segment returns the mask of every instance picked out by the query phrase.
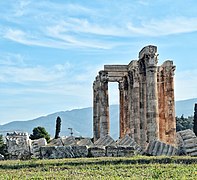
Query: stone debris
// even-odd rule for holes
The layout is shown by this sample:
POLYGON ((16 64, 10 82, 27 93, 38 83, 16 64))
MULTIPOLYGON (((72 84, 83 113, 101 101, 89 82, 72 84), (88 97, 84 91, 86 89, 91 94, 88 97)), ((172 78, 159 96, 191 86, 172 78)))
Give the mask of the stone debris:
POLYGON ((47 144, 46 139, 44 138, 39 138, 41 139, 33 140, 31 142, 31 149, 32 157, 35 158, 40 158, 40 147, 48 145, 47 144))
POLYGON ((88 150, 87 146, 43 146, 45 147, 41 147, 41 158, 46 159, 54 159, 71 158, 76 158, 87 157, 88 155, 88 150))
POLYGON ((191 156, 197 156, 197 138, 195 134, 192 130, 188 129, 186 130, 177 132, 177 144, 179 148, 181 156, 185 154, 191 156))
POLYGON ((120 146, 125 147, 123 146, 128 147, 132 147, 135 151, 136 154, 142 154, 140 155, 144 154, 144 152, 141 147, 141 146, 138 145, 134 140, 135 139, 132 139, 129 135, 125 135, 124 137, 118 140, 116 144, 118 145, 116 146, 120 146))
POLYGON ((58 138, 56 139, 52 139, 48 145, 49 146, 63 146, 64 145, 63 142, 62 138, 58 138))
POLYGON ((94 143, 95 146, 115 146, 116 144, 116 142, 112 139, 114 138, 112 138, 108 135, 105 136, 100 138, 95 142, 94 143))
POLYGON ((64 146, 73 146, 77 145, 77 141, 76 141, 74 136, 69 136, 67 137, 62 137, 62 141, 64 146))
POLYGON ((83 139, 82 139, 79 141, 77 143, 78 146, 86 146, 90 147, 94 145, 90 138, 85 138, 83 139))
POLYGON ((127 146, 107 146, 106 149, 106 156, 109 157, 130 157, 135 155, 135 151, 133 147, 127 146))
POLYGON ((28 133, 15 132, 13 133, 7 133, 6 140, 7 150, 9 155, 9 159, 29 159, 31 155, 30 149, 31 147, 31 140, 29 138, 28 133))
POLYGON ((89 156, 92 157, 105 157, 106 155, 106 150, 104 146, 99 146, 101 147, 97 146, 94 146, 96 147, 91 147, 88 149, 89 153, 89 156))
POLYGON ((153 140, 155 141, 151 141, 148 146, 147 151, 146 150, 147 155, 158 156, 164 155, 165 156, 173 156, 178 155, 178 149, 173 146, 169 145, 157 140, 153 140))

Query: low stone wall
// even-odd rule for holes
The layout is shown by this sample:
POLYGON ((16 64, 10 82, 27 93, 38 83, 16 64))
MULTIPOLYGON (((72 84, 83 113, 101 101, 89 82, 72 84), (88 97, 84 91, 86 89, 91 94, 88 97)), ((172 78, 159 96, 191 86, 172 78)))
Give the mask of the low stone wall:
POLYGON ((135 151, 133 147, 127 146, 109 146, 107 147, 106 148, 106 156, 109 157, 130 157, 135 155, 135 151))
POLYGON ((105 157, 106 155, 106 151, 105 146, 99 146, 101 147, 97 146, 93 146, 95 147, 91 147, 87 150, 89 150, 89 157, 105 157))
POLYGON ((76 158, 87 157, 88 155, 88 150, 87 146, 44 146, 40 148, 40 158, 47 159, 53 159, 70 158, 76 158))

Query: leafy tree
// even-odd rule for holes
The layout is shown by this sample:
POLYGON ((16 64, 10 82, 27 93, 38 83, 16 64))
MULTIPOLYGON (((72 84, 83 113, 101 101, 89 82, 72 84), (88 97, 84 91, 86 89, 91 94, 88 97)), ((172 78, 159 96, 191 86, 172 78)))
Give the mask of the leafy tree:
POLYGON ((186 119, 183 114, 181 117, 176 117, 176 130, 177 132, 180 131, 188 129, 193 129, 193 117, 192 116, 188 116, 186 119))
POLYGON ((55 139, 57 139, 61 136, 59 136, 61 128, 61 119, 58 115, 56 122, 56 126, 55 139))
POLYGON ((45 138, 48 143, 50 139, 50 136, 48 132, 46 131, 44 127, 37 126, 39 127, 35 127, 33 130, 33 134, 30 135, 30 139, 33 140, 41 138, 45 138))

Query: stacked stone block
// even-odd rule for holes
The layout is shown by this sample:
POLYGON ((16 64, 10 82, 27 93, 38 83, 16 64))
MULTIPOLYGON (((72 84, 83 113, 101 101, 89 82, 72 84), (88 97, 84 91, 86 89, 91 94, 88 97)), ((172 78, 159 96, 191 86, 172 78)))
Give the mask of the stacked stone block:
POLYGON ((46 139, 44 138, 39 138, 41 139, 33 140, 31 142, 31 152, 32 156, 30 157, 36 158, 40 158, 40 149, 42 146, 46 146, 47 144, 46 139))
POLYGON ((188 129, 186 130, 177 132, 177 142, 178 146, 181 151, 182 154, 185 154, 191 156, 197 156, 197 138, 195 134, 192 130, 188 129))

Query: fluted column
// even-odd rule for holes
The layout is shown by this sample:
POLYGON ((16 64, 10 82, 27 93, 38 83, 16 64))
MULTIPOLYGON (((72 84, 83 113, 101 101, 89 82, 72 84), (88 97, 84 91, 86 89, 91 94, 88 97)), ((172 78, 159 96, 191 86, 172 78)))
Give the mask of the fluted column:
POLYGON ((133 100, 132 95, 133 97, 133 74, 131 70, 129 70, 128 73, 128 109, 129 113, 128 115, 129 123, 130 131, 130 135, 134 140, 134 113, 133 100))
POLYGON ((164 142, 172 145, 175 144, 176 134, 175 136, 176 130, 175 110, 174 93, 174 74, 175 66, 173 66, 173 62, 171 61, 165 61, 158 69, 158 85, 159 105, 159 136, 160 140, 164 142))
POLYGON ((99 114, 100 110, 99 108, 100 108, 99 102, 100 104, 99 99, 100 101, 99 94, 100 83, 97 75, 96 79, 93 84, 93 133, 94 141, 95 141, 100 138, 100 112, 99 114))
POLYGON ((119 112, 120 110, 119 114, 120 128, 120 137, 121 139, 124 135, 125 126, 124 115, 124 90, 123 86, 124 88, 123 82, 119 82, 119 110, 120 108, 119 112))
POLYGON ((133 93, 132 97, 133 103, 133 108, 134 124, 134 138, 137 143, 140 144, 140 100, 139 102, 140 97, 139 80, 139 74, 138 67, 135 67, 134 71, 133 69, 133 93))
POLYGON ((145 48, 144 49, 142 53, 141 51, 142 61, 146 62, 145 63, 146 69, 146 104, 147 124, 147 140, 149 143, 152 139, 153 140, 159 139, 159 125, 158 106, 158 100, 157 81, 157 48, 154 46, 149 46, 145 48))
POLYGON ((119 82, 119 93, 120 101, 119 105, 120 109, 120 118, 119 116, 120 122, 120 138, 124 137, 126 133, 127 134, 131 133, 130 132, 130 129, 128 113, 128 86, 127 77, 123 77, 123 80, 119 82))
POLYGON ((165 109, 166 102, 164 101, 166 101, 165 80, 165 76, 163 67, 162 66, 158 68, 158 73, 157 77, 158 83, 158 95, 159 111, 159 138, 162 142, 166 142, 166 125, 167 121, 165 115, 166 107, 165 109))
POLYGON ((109 108, 108 91, 108 79, 107 75, 108 76, 107 72, 103 71, 100 71, 99 74, 101 84, 100 89, 99 95, 100 99, 100 137, 102 137, 109 134, 109 108))
POLYGON ((146 109, 146 71, 144 62, 140 61, 139 63, 139 67, 140 83, 140 144, 143 149, 145 149, 147 144, 147 126, 146 109))
POLYGON ((175 141, 176 137, 176 126, 175 113, 175 109, 174 92, 174 76, 175 66, 173 66, 173 62, 171 61, 167 61, 165 62, 166 64, 165 70, 166 76, 165 74, 166 80, 165 78, 166 84, 166 89, 165 87, 166 94, 166 98, 165 96, 166 102, 165 107, 165 116, 167 121, 166 126, 166 143, 170 144, 172 145, 176 143, 175 141))

